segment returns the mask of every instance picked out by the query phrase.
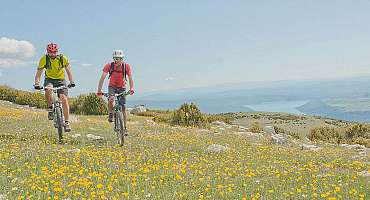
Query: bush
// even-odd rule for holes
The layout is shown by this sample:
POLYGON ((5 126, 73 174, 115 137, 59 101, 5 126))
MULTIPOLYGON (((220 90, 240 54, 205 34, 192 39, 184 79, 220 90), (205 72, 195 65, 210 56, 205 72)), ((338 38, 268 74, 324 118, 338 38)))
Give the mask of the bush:
POLYGON ((5 86, 0 86, 0 100, 10 101, 11 102, 15 102, 17 96, 19 92, 18 90, 5 86))
POLYGON ((370 135, 369 131, 370 129, 369 127, 362 124, 357 124, 345 130, 325 127, 316 128, 311 130, 310 134, 308 136, 309 139, 313 141, 325 141, 327 142, 341 144, 339 143, 359 144, 367 146, 365 147, 370 147, 370 135))
POLYGON ((277 126, 273 126, 274 130, 277 134, 286 134, 291 136, 296 139, 301 139, 301 137, 299 133, 290 131, 287 130, 277 126))
POLYGON ((83 104, 87 95, 80 95, 76 98, 71 98, 69 99, 70 111, 71 113, 80 114, 84 114, 83 109, 83 104))
MULTIPOLYGON (((106 115, 108 112, 107 106, 107 102, 105 101, 96 94, 95 93, 91 93, 87 95, 88 96, 81 98, 83 99, 82 104, 82 114, 89 115, 106 115)), ((77 102, 77 106, 79 103, 80 102, 77 102)))
POLYGON ((45 98, 43 94, 38 93, 24 92, 19 92, 17 96, 16 95, 15 103, 21 105, 28 105, 32 107, 43 108, 47 108, 47 103, 45 98))
POLYGON ((190 126, 193 127, 206 127, 208 126, 208 122, 206 117, 202 114, 196 105, 192 103, 190 105, 186 103, 183 103, 180 108, 174 112, 171 122, 172 125, 190 126))
POLYGON ((174 113, 168 110, 165 111, 161 110, 151 110, 147 109, 147 111, 143 112, 139 112, 134 115, 141 116, 150 117, 154 117, 165 114, 165 115, 174 113))
POLYGON ((345 142, 345 139, 343 131, 341 131, 338 129, 326 127, 319 127, 311 130, 308 136, 308 138, 312 141, 324 141, 332 143, 336 143, 339 144, 345 142))
POLYGON ((345 133, 346 138, 350 140, 360 137, 370 139, 370 128, 364 125, 360 124, 357 124, 348 129, 347 130, 345 133))
POLYGON ((172 120, 174 114, 172 113, 169 113, 165 114, 161 114, 154 116, 153 121, 158 122, 167 123, 171 124, 172 120))
POLYGON ((40 93, 34 92, 30 92, 17 90, 6 86, 0 86, 0 100, 3 100, 13 102, 17 104, 24 105, 28 105, 32 107, 42 108, 46 108, 47 104, 44 95, 40 93))
POLYGON ((262 130, 262 126, 259 122, 256 122, 252 123, 252 124, 249 129, 252 133, 258 133, 262 132, 263 128, 262 130))
POLYGON ((215 114, 213 115, 207 115, 205 116, 209 124, 210 123, 211 123, 215 121, 222 121, 226 123, 231 124, 231 121, 234 119, 230 118, 232 117, 224 114, 215 114))

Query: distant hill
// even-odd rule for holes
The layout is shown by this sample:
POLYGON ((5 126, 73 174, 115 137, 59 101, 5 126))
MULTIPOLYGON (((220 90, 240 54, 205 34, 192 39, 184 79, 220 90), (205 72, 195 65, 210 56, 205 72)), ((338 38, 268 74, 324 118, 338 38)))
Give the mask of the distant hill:
POLYGON ((342 112, 344 110, 339 107, 330 106, 322 101, 320 100, 312 100, 303 105, 296 108, 298 110, 306 114, 314 115, 318 115, 322 116, 329 117, 334 114, 342 112))
POLYGON ((315 115, 339 119, 353 121, 366 122, 370 122, 370 111, 347 111, 343 108, 338 106, 331 106, 320 100, 312 100, 305 104, 296 108, 298 110, 306 114, 311 115, 315 115))
POLYGON ((357 109, 355 113, 346 112, 344 115, 341 107, 330 106, 320 103, 323 99, 344 98, 364 98, 370 96, 370 92, 369 88, 370 82, 370 77, 353 77, 347 78, 324 80, 309 80, 287 81, 253 82, 233 83, 208 87, 190 88, 166 91, 161 91, 135 95, 128 100, 128 105, 144 104, 150 107, 164 109, 171 109, 176 108, 184 102, 193 102, 197 104, 203 112, 216 113, 224 112, 253 111, 252 109, 244 106, 266 102, 301 101, 318 100, 318 102, 313 102, 300 109, 308 111, 303 113, 308 113, 326 116, 340 116, 340 119, 344 118, 348 120, 366 119, 368 115, 367 112, 361 113, 366 110, 357 109))

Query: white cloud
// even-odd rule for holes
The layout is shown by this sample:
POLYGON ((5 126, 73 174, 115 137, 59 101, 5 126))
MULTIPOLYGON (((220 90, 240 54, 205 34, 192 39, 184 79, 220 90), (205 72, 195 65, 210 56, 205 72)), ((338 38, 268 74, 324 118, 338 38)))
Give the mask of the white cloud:
POLYGON ((21 41, 4 37, 0 37, 0 68, 5 68, 17 66, 22 66, 28 63, 28 59, 32 57, 36 54, 36 49, 33 45, 33 44, 27 41, 21 41))
POLYGON ((80 65, 83 67, 87 67, 92 66, 92 64, 86 63, 81 63, 80 65))
POLYGON ((174 80, 174 77, 169 77, 165 78, 166 81, 170 81, 174 80))

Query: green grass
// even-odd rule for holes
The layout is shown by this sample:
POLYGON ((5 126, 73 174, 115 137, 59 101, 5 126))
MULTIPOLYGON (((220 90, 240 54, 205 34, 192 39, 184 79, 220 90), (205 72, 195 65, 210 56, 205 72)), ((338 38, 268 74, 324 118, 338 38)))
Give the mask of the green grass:
POLYGON ((152 122, 151 118, 139 116, 131 116, 128 126, 130 134, 123 149, 117 146, 111 123, 107 123, 106 116, 78 116, 79 121, 72 123, 73 132, 66 134, 66 144, 58 146, 56 131, 48 120, 45 111, 19 109, 11 106, 0 106, 0 195, 5 195, 10 199, 56 199, 92 199, 253 199, 325 199, 332 197, 347 199, 369 199, 368 180, 358 174, 370 168, 369 157, 358 158, 357 152, 329 145, 319 152, 302 151, 298 146, 278 146, 270 145, 267 139, 256 141, 240 134, 235 134, 236 129, 226 130, 221 134, 210 131, 203 132, 195 128, 171 127, 165 124, 152 122), (229 147, 227 151, 219 153, 207 152, 208 145, 217 144, 229 147), (91 141, 86 138, 87 133, 102 136, 105 140, 98 142, 91 141), (72 138, 73 134, 81 134, 80 138, 72 138))

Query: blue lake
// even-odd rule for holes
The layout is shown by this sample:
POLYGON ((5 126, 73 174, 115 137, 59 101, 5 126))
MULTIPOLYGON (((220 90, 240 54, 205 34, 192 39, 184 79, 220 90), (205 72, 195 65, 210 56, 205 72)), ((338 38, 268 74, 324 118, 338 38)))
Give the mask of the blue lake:
POLYGON ((307 103, 309 101, 275 101, 273 102, 265 102, 257 104, 251 104, 245 105, 243 106, 248 107, 256 111, 271 112, 283 112, 295 114, 304 114, 295 108, 303 105, 307 103))

